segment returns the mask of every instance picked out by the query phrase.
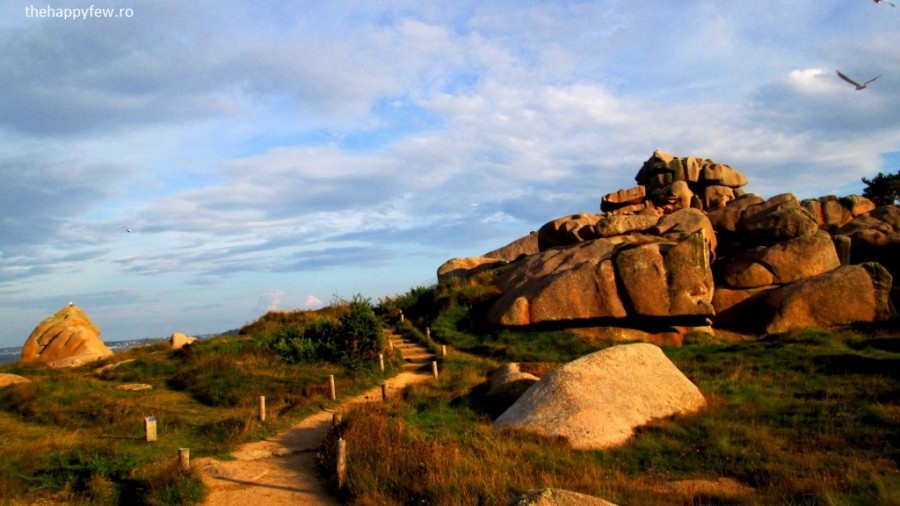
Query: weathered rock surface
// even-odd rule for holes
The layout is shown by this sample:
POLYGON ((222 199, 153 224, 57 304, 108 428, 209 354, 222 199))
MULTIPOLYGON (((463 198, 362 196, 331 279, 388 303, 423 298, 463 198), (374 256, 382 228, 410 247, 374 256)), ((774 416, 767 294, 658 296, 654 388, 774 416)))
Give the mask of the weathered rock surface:
POLYGON ((0 388, 6 387, 11 385, 30 382, 30 380, 24 377, 18 375, 5 373, 0 373, 0 388))
POLYGON ((814 234, 802 236, 769 246, 759 246, 742 251, 731 258, 721 263, 719 278, 724 285, 731 288, 756 288, 776 284, 781 285, 826 272, 838 267, 841 263, 831 237, 828 233, 820 231, 814 234))
MULTIPOLYGON (((568 324, 581 328, 605 325, 639 328, 650 341, 668 344, 681 342, 683 335, 660 329, 705 325, 703 319, 715 317, 715 325, 737 325, 743 331, 750 320, 744 303, 764 292, 827 273, 841 265, 880 262, 896 280, 900 274, 900 206, 875 207, 869 199, 855 195, 845 197, 827 196, 800 202, 794 194, 785 193, 766 199, 742 191, 748 179, 733 168, 710 160, 693 157, 676 157, 658 150, 645 162, 635 178, 639 185, 603 195, 600 214, 583 213, 564 216, 549 222, 528 237, 532 249, 487 254, 516 263, 497 278, 499 297, 487 313, 488 323, 506 326, 525 326, 545 323, 568 324), (704 253, 691 238, 695 234, 702 238, 704 253), (649 320, 650 329, 640 323, 649 320)), ((900 287, 891 287, 895 306, 900 304, 900 287)), ((478 267, 467 267, 457 272, 477 272, 478 267)))
POLYGON ((706 246, 702 234, 694 233, 676 243, 664 242, 658 237, 637 234, 584 242, 565 248, 557 248, 529 257, 502 276, 498 283, 503 294, 487 313, 490 323, 512 326, 530 325, 545 322, 607 318, 621 319, 630 316, 707 316, 713 314, 711 302, 713 287, 706 246))
POLYGON ((183 348, 185 346, 191 345, 197 341, 198 339, 192 336, 188 336, 183 333, 179 332, 174 332, 169 340, 170 345, 171 349, 175 350, 183 348))
POLYGON ((537 231, 539 251, 545 251, 554 247, 571 245, 599 238, 596 229, 596 225, 603 215, 584 213, 580 214, 561 217, 545 224, 537 231))
POLYGON ((533 232, 528 235, 514 241, 500 248, 491 251, 481 256, 510 262, 515 261, 525 256, 535 254, 539 252, 538 241, 538 236, 537 232, 533 232))
MULTIPOLYGON (((900 279, 900 206, 892 205, 879 207, 868 213, 856 216, 853 220, 835 231, 835 243, 842 242, 850 243, 846 246, 847 263, 857 264, 867 262, 877 262, 884 266, 891 274, 894 280, 900 279)), ((895 282, 893 289, 893 299, 895 306, 900 307, 900 283, 895 282)))
POLYGON ((541 489, 531 490, 516 498, 509 502, 507 506, 616 506, 615 504, 597 497, 560 489, 547 488, 541 489))
POLYGON ((456 258, 448 260, 438 268, 437 273, 439 282, 444 282, 453 279, 459 279, 471 277, 479 273, 489 271, 506 263, 506 261, 488 257, 470 257, 468 258, 456 258))
POLYGON ((79 366, 114 354, 101 340, 99 330, 78 306, 69 305, 41 322, 34 330, 26 341, 21 352, 22 361, 41 361, 54 368, 79 366))
POLYGON ((566 440, 576 449, 603 449, 621 445, 633 436, 634 430, 653 419, 696 412, 706 404, 701 393, 655 345, 638 343, 612 347, 583 357, 554 370, 533 386, 493 423, 495 429, 513 428, 566 440))
POLYGON ((808 199, 801 202, 801 206, 815 218, 821 228, 831 231, 848 223, 858 216, 868 213, 876 208, 875 204, 870 200, 856 194, 841 198, 834 196, 826 196, 815 199, 808 199))
POLYGON ((882 321, 896 316, 890 300, 891 276, 879 263, 871 263, 843 266, 829 272, 800 280, 779 288, 765 291, 731 308, 731 310, 746 315, 746 324, 760 333, 779 333, 794 329, 809 327, 821 328, 858 322, 882 321))

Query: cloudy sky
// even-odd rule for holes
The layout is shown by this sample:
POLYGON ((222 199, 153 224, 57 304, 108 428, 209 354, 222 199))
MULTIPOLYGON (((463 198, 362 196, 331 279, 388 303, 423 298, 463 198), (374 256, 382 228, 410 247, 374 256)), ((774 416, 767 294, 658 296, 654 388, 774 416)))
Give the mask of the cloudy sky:
POLYGON ((563 214, 598 211, 601 195, 633 185, 633 176, 655 149, 725 162, 749 176, 748 191, 767 197, 789 191, 801 198, 862 192, 861 177, 900 170, 900 8, 867 0, 650 1, 310 1, 56 0, 56 4, 6 0, 0 4, 0 298, 0 346, 20 346, 37 323, 72 300, 88 312, 107 340, 167 336, 175 331, 199 334, 240 327, 269 309, 311 308, 359 293, 374 300, 435 282, 435 269, 449 257, 477 255, 503 245, 563 214), (76 19, 41 17, 40 9, 87 8, 112 8, 120 17, 76 19), (883 75, 863 92, 836 78, 837 68, 861 80, 883 75))

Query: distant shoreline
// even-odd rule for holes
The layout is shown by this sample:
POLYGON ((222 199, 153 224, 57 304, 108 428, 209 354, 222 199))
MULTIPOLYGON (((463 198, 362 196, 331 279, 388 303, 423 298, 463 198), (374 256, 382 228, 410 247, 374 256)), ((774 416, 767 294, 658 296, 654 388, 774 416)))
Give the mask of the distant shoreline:
MULTIPOLYGON (((105 343, 114 353, 120 353, 136 346, 150 345, 169 340, 168 336, 161 338, 147 338, 117 341, 112 341, 105 343)), ((0 348, 0 365, 17 362, 21 357, 21 346, 14 347, 0 348)), ((236 331, 230 331, 223 333, 194 336, 201 340, 205 340, 235 332, 236 331)))

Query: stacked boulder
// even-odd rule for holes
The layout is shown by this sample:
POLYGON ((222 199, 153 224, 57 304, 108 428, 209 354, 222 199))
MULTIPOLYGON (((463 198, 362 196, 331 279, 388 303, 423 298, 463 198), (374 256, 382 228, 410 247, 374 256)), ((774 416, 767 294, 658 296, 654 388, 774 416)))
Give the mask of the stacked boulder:
POLYGON ((831 196, 801 201, 791 194, 777 195, 767 200, 742 190, 748 179, 730 166, 694 157, 675 157, 656 150, 634 177, 638 185, 602 196, 600 213, 569 215, 550 221, 535 233, 477 259, 453 259, 439 269, 439 279, 464 276, 512 263, 495 281, 501 294, 488 312, 489 323, 505 326, 523 326, 547 323, 627 327, 668 325, 682 329, 713 323, 756 332, 779 332, 805 326, 825 326, 887 319, 896 315, 891 300, 892 276, 900 275, 900 207, 878 207, 860 195, 841 198, 831 196), (848 293, 853 293, 857 304, 832 304, 848 293))
POLYGON ((114 355, 113 351, 106 346, 100 337, 100 331, 93 323, 85 312, 77 306, 70 304, 40 322, 26 341, 21 351, 22 362, 39 361, 55 368, 78 366, 114 355))

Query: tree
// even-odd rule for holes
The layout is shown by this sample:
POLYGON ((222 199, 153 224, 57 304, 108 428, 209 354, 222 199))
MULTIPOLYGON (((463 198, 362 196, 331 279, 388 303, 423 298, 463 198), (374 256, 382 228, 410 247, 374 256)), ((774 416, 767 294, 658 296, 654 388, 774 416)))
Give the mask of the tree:
POLYGON ((863 196, 870 199, 878 206, 896 204, 900 199, 900 172, 886 175, 880 172, 879 174, 870 180, 863 176, 862 181, 866 186, 863 192, 863 196))

